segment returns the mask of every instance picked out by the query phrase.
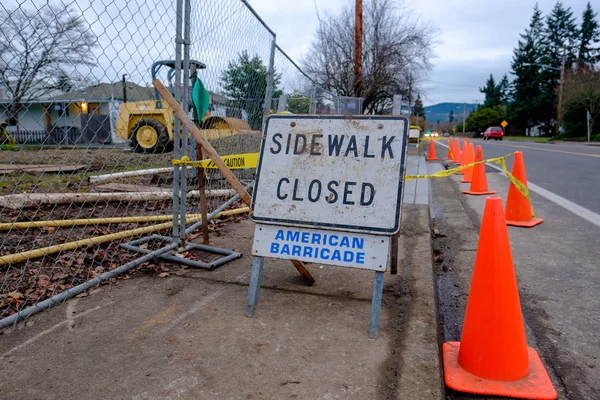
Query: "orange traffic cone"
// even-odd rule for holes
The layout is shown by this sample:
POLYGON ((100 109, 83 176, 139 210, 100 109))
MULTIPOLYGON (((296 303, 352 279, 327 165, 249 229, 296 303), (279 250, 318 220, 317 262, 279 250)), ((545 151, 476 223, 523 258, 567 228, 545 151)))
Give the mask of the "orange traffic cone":
POLYGON ((427 161, 431 161, 438 160, 437 156, 436 155, 434 141, 435 140, 431 139, 428 141, 430 142, 428 154, 427 161))
POLYGON ((460 163, 461 151, 459 138, 455 138, 454 142, 453 155, 453 162, 456 163, 460 163))
MULTIPOLYGON (((497 191, 489 191, 487 181, 485 169, 485 164, 481 163, 473 167, 473 174, 471 182, 470 190, 462 191, 466 194, 477 195, 482 195, 493 194, 497 191)), ((474 162, 484 161, 483 160, 482 148, 478 144, 476 151, 474 162)))
MULTIPOLYGON (((466 159, 466 164, 472 164, 474 161, 474 147, 473 143, 469 143, 468 148, 466 159)), ((473 167, 471 167, 464 170, 464 176, 462 180, 460 181, 463 183, 471 183, 472 179, 473 171, 473 167)))
MULTIPOLYGON (((466 165, 467 164, 466 159, 468 155, 468 138, 465 138, 463 143, 463 147, 460 159, 460 166, 466 165)), ((464 170, 460 170, 462 171, 457 172, 458 175, 464 175, 464 170)))
POLYGON ((527 347, 526 339, 518 291, 507 230, 504 219, 502 200, 495 195, 486 199, 475 262, 460 342, 446 342, 443 346, 443 360, 446 384, 451 388, 459 391, 479 394, 536 399, 557 399, 557 394, 543 365, 536 350, 527 347))
MULTIPOLYGON (((506 205, 506 223, 509 225, 523 227, 532 227, 542 223, 544 219, 540 218, 534 218, 531 204, 527 197, 520 192, 511 182, 509 185, 508 195, 506 205)), ((512 171, 513 176, 527 187, 527 181, 522 152, 516 150, 512 171)))
POLYGON ((446 160, 452 161, 453 159, 453 141, 454 140, 450 139, 448 141, 448 150, 446 160))

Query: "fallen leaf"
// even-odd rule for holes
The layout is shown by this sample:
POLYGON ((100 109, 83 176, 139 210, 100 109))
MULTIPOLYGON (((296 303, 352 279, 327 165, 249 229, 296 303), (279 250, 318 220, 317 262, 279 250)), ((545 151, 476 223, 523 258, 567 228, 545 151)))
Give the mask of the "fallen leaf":
POLYGON ((7 297, 15 299, 17 299, 17 300, 22 298, 25 296, 22 293, 15 291, 8 293, 7 297))
POLYGON ((189 323, 186 323, 182 326, 185 328, 187 328, 189 325, 189 323))
POLYGON ((159 274, 158 273, 158 277, 168 277, 169 275, 169 273, 168 272, 164 272, 159 274))

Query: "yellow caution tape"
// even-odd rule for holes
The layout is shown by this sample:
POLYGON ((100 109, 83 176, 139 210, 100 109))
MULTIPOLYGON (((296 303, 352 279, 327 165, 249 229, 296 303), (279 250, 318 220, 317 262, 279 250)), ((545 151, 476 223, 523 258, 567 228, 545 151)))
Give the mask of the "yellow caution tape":
POLYGON ((432 140, 436 141, 437 140, 450 140, 450 138, 444 137, 423 137, 422 136, 421 141, 432 140))
MULTIPOLYGON (((506 175, 517 190, 526 197, 531 204, 529 191, 526 185, 511 174, 508 170, 506 164, 506 158, 513 156, 515 153, 511 153, 502 157, 488 159, 441 171, 435 173, 430 175, 408 175, 405 177, 405 181, 416 179, 445 178, 452 175, 464 169, 470 168, 483 163, 492 163, 499 164, 506 175)), ((533 218, 535 216, 532 204, 531 206, 532 216, 533 218)))
MULTIPOLYGON (((257 168, 259 153, 246 153, 242 154, 225 155, 221 158, 225 164, 230 169, 252 169, 257 168)), ((185 156, 180 159, 176 159, 172 160, 173 165, 183 165, 203 168, 212 169, 216 169, 217 167, 211 159, 207 159, 196 161, 192 161, 189 156, 185 156)))
MULTIPOLYGON (((484 163, 492 163, 499 164, 504 172, 516 189, 526 197, 531 203, 530 198, 529 191, 526 185, 513 176, 508 170, 506 166, 506 158, 513 156, 514 152, 502 157, 488 159, 441 171, 428 175, 406 175, 405 181, 417 179, 446 178, 462 170, 484 163)), ((258 164, 259 153, 244 153, 238 154, 228 155, 221 157, 226 166, 230 169, 252 169, 257 168, 258 164)), ((216 169, 217 167, 211 159, 192 161, 187 155, 179 159, 172 160, 172 165, 182 165, 205 168, 216 169)), ((446 140, 449 138, 435 138, 432 140, 446 140)), ((534 216, 533 205, 532 207, 532 216, 534 216)))

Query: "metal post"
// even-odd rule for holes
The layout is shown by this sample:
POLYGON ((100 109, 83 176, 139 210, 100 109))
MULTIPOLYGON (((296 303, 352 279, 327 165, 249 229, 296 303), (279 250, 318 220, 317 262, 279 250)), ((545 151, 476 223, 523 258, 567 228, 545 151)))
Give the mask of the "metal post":
POLYGON ((560 135, 560 129, 562 117, 562 103, 564 83, 564 79, 566 59, 566 48, 567 47, 563 48, 563 53, 561 66, 561 70, 559 88, 559 96, 558 103, 557 116, 556 135, 560 135))
MULTIPOLYGON (((190 96, 190 84, 189 80, 190 74, 190 48, 191 0, 185 0, 185 9, 183 26, 184 28, 183 53, 183 80, 182 78, 183 92, 182 107, 187 113, 190 96)), ((180 169, 181 173, 180 194, 180 232, 181 245, 185 246, 186 235, 185 231, 187 207, 186 208, 187 186, 187 168, 185 167, 180 169)), ((181 156, 187 156, 189 153, 189 139, 188 128, 184 125, 183 127, 181 149, 181 156)))
POLYGON ((274 73, 275 52, 276 44, 276 37, 274 36, 271 42, 270 56, 269 60, 269 64, 267 78, 267 83, 265 97, 265 104, 263 118, 263 130, 264 128, 264 123, 266 119, 270 114, 272 99, 273 85, 274 73))
POLYGON ((254 309, 258 300, 259 296, 261 276, 264 263, 264 258, 259 256, 255 256, 253 260, 252 266, 251 277, 248 294, 245 313, 246 317, 252 317, 254 309))
POLYGON ((466 123, 466 102, 464 102, 463 120, 463 136, 465 135, 466 123))
MULTIPOLYGON (((126 78, 127 74, 123 74, 122 77, 122 91, 123 103, 126 103, 127 101, 127 95, 126 82, 126 78)), ((112 91, 112 88, 111 89, 112 91)))
MULTIPOLYGON (((183 0, 177 0, 176 7, 176 40, 175 53, 176 57, 174 91, 174 97, 180 102, 181 73, 182 53, 181 45, 183 41, 182 37, 183 5, 183 0)), ((180 232, 179 227, 180 203, 180 190, 181 170, 186 169, 186 165, 182 168, 178 165, 174 165, 173 174, 173 223, 172 234, 174 239, 178 240, 180 232)), ((178 160, 181 156, 181 149, 180 120, 176 115, 174 121, 174 143, 173 158, 178 160)))
POLYGON ((375 278, 373 292, 371 315, 370 319, 369 336, 370 339, 376 339, 378 335, 378 330, 381 311, 382 295, 383 290, 384 272, 377 271, 375 274, 375 278))
POLYGON ((590 111, 586 110, 587 128, 587 136, 588 140, 586 141, 590 142, 591 140, 591 128, 590 124, 591 116, 590 111))

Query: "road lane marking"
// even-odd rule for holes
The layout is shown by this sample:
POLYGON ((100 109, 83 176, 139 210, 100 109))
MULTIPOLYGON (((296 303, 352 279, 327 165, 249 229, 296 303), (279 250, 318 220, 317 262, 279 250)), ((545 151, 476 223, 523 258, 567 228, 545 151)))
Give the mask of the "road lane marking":
POLYGON ((535 147, 520 145, 497 144, 496 144, 495 145, 506 147, 514 147, 530 149, 542 151, 553 152, 568 154, 574 155, 578 155, 591 157, 600 158, 600 154, 595 154, 581 153, 568 151, 564 150, 548 149, 542 149, 535 147))
MULTIPOLYGON (((562 207, 589 222, 599 227, 600 227, 600 215, 592 211, 551 192, 529 181, 528 182, 528 188, 530 192, 533 192, 562 207)), ((492 164, 485 164, 501 172, 502 176, 506 176, 503 171, 502 168, 492 164)), ((448 145, 442 143, 438 143, 444 147, 448 147, 448 145)))

